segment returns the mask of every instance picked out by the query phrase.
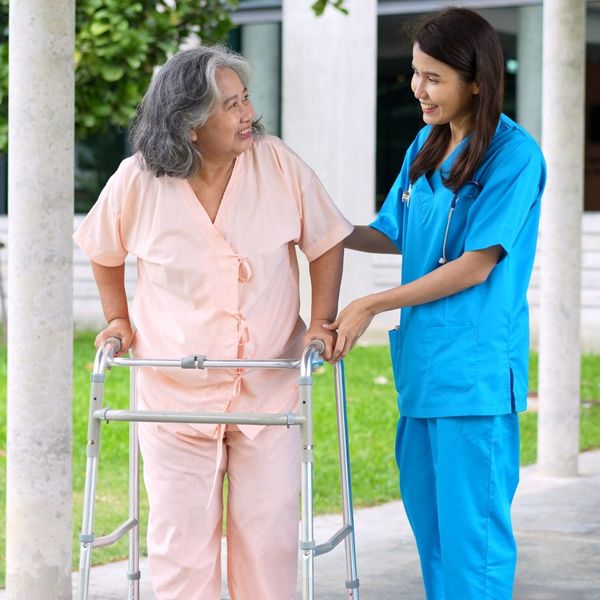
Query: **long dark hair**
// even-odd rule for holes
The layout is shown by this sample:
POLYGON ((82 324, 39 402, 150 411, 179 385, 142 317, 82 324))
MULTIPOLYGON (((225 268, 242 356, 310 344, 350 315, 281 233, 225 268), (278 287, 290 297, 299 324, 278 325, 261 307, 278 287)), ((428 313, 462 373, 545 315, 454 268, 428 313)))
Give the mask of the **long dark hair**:
MULTIPOLYGON (((472 112, 472 127, 468 144, 454 163, 450 175, 444 181, 445 185, 455 191, 472 178, 484 155, 494 134, 502 109, 504 90, 504 63, 502 49, 498 35, 489 23, 474 11, 462 8, 449 8, 435 14, 422 25, 413 40, 424 53, 456 70, 465 83, 477 82, 480 92, 473 96, 472 112)), ((449 124, 435 125, 411 166, 410 179, 412 183, 422 175, 432 172, 444 156, 449 144, 451 133, 449 124)))

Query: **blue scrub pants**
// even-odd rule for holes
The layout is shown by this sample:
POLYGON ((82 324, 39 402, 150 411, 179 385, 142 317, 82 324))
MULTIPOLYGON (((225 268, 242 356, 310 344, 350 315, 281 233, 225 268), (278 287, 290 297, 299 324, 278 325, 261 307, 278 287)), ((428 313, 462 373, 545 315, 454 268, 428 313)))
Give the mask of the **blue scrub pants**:
POLYGON ((400 485, 404 506, 416 539, 427 598, 431 600, 511 600, 516 560, 516 546, 512 530, 510 507, 519 479, 519 427, 517 413, 498 416, 483 416, 428 418, 400 417, 396 445, 396 457, 400 472, 400 485))

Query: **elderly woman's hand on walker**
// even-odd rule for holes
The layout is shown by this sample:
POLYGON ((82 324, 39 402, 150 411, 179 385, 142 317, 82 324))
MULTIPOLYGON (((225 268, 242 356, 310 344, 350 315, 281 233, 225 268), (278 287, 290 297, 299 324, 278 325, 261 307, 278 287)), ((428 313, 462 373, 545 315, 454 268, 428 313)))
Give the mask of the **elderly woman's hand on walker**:
POLYGON ((95 337, 95 348, 100 348, 109 338, 114 337, 120 339, 121 343, 120 349, 116 357, 128 351, 133 339, 133 332, 130 319, 124 283, 124 265, 109 267, 92 261, 91 264, 95 279, 101 292, 100 297, 108 325, 95 337))
POLYGON ((115 356, 119 356, 128 350, 131 344, 133 337, 133 332, 129 318, 119 318, 111 319, 106 328, 99 332, 95 339, 95 344, 96 348, 100 348, 102 346, 111 338, 118 338, 121 342, 121 349, 115 356))
POLYGON ((336 333, 331 331, 326 331, 322 328, 329 323, 329 319, 312 319, 308 328, 304 336, 303 342, 305 347, 309 345, 312 340, 321 340, 325 347, 321 355, 324 360, 335 362, 332 359, 332 355, 336 341, 336 333))

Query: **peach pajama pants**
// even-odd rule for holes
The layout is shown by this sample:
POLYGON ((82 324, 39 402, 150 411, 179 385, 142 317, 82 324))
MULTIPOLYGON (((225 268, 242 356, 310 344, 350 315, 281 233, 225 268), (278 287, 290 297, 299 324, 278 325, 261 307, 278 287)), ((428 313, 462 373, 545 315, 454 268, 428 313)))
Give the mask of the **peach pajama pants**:
POLYGON ((212 499, 208 503, 215 475, 218 441, 207 437, 172 433, 161 424, 148 423, 139 425, 140 446, 144 461, 144 477, 149 500, 148 550, 151 580, 157 600, 218 600, 221 596, 221 566, 220 557, 223 509, 222 494, 224 473, 228 476, 227 522, 228 588, 232 600, 293 600, 295 596, 298 548, 298 499, 300 484, 300 441, 298 428, 266 427, 253 440, 247 437, 234 426, 227 426, 223 438, 223 449, 212 499))

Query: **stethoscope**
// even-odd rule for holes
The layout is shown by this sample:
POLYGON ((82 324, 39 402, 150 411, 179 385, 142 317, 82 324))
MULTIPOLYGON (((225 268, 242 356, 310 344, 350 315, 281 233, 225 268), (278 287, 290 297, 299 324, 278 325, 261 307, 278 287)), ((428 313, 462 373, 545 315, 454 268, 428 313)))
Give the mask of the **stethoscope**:
MULTIPOLYGON (((448 261, 446 254, 447 241, 453 214, 458 202, 460 192, 469 186, 474 186, 479 193, 482 189, 482 186, 480 182, 474 179, 472 179, 464 184, 461 189, 455 192, 452 198, 446 224, 442 247, 442 254, 438 261, 440 265, 445 265, 448 261)), ((401 198, 402 202, 406 202, 408 208, 410 204, 410 199, 412 191, 412 184, 409 184, 408 190, 403 191, 401 198)))

